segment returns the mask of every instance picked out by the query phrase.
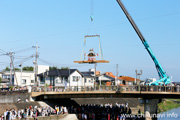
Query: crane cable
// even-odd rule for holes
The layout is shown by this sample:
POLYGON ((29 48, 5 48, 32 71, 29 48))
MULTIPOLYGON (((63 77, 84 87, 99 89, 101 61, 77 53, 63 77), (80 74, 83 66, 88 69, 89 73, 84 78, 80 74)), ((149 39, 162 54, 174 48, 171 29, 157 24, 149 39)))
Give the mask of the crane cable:
POLYGON ((90 20, 91 18, 90 24, 88 28, 88 31, 86 36, 84 36, 84 40, 83 47, 80 60, 84 60, 83 59, 85 60, 85 56, 86 56, 84 52, 86 48, 86 37, 98 37, 99 41, 99 59, 102 59, 103 61, 102 47, 101 48, 100 34, 99 36, 96 32, 96 35, 88 35, 90 29, 90 25, 91 27, 94 20, 94 15, 93 17, 94 11, 94 0, 90 0, 90 20), (83 57, 84 54, 84 59, 83 57))
POLYGON ((90 15, 91 23, 93 21, 93 17, 94 7, 94 0, 90 0, 91 3, 89 4, 91 5, 90 8, 90 15))

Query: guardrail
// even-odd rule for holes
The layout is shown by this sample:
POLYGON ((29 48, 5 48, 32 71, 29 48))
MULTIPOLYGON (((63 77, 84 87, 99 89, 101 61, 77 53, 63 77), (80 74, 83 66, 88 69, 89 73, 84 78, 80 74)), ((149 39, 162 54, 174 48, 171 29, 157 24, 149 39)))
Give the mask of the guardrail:
POLYGON ((79 86, 63 87, 34 87, 32 88, 32 92, 66 92, 83 91, 120 91, 118 92, 125 91, 138 92, 142 91, 147 92, 180 92, 180 87, 178 86, 145 86, 135 85, 133 86, 95 86, 97 87, 89 86, 79 86))
POLYGON ((0 95, 11 95, 14 94, 12 95, 17 94, 28 93, 28 90, 17 90, 15 91, 0 91, 0 95))

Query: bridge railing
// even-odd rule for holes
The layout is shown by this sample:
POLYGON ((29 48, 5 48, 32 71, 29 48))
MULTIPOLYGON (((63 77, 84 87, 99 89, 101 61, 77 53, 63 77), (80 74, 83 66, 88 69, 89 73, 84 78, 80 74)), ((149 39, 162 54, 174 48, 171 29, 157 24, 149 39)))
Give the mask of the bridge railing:
POLYGON ((28 90, 18 90, 14 91, 0 91, 0 96, 3 95, 10 95, 19 94, 28 93, 28 90))
POLYGON ((34 87, 32 88, 32 92, 65 92, 82 91, 125 91, 136 92, 140 91, 145 92, 180 92, 180 87, 178 86, 144 86, 140 85, 128 86, 99 86, 99 85, 95 87, 93 86, 79 86, 63 87, 34 87))

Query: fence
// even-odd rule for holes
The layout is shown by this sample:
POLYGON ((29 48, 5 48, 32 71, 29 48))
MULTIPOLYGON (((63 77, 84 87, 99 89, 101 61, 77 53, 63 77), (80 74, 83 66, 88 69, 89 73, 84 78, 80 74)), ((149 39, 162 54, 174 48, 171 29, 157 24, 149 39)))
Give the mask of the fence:
POLYGON ((18 90, 14 91, 0 91, 0 96, 3 95, 14 95, 19 94, 28 93, 28 90, 18 90))
POLYGON ((119 91, 119 92, 123 91, 138 92, 142 91, 147 92, 180 92, 180 87, 178 86, 142 86, 136 85, 134 86, 95 86, 97 87, 89 86, 79 86, 63 87, 34 87, 32 88, 32 92, 64 92, 81 91, 119 91))

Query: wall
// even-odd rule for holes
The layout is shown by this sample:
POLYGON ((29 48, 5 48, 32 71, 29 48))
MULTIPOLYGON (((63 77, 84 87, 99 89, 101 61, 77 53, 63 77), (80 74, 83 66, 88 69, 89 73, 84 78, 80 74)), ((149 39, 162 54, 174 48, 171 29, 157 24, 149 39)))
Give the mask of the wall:
POLYGON ((0 103, 10 103, 17 102, 18 97, 20 97, 21 101, 25 101, 27 97, 29 99, 30 98, 30 94, 28 93, 21 93, 23 94, 18 94, 12 95, 14 94, 8 95, 0 95, 0 103))
POLYGON ((33 72, 27 71, 23 71, 22 74, 22 80, 26 80, 26 84, 23 84, 21 80, 21 72, 16 72, 17 83, 15 78, 14 81, 14 83, 16 86, 18 81, 18 85, 23 86, 27 86, 34 85, 34 81, 35 83, 34 78, 34 72, 32 71, 33 72), (31 79, 33 81, 31 84, 31 79))
MULTIPOLYGON (((80 72, 74 71, 75 72, 71 73, 70 78, 70 86, 78 86, 76 85, 80 86, 84 86, 83 82, 83 78, 82 78, 81 74, 78 73, 80 72), (77 81, 73 81, 73 76, 78 76, 80 79, 77 81)), ((66 85, 69 86, 69 83, 66 85)))
POLYGON ((48 71, 49 71, 49 66, 45 65, 38 65, 38 74, 48 71))
POLYGON ((94 86, 94 78, 93 77, 89 78, 91 77, 89 77, 83 78, 83 80, 84 82, 86 78, 85 86, 94 86))

